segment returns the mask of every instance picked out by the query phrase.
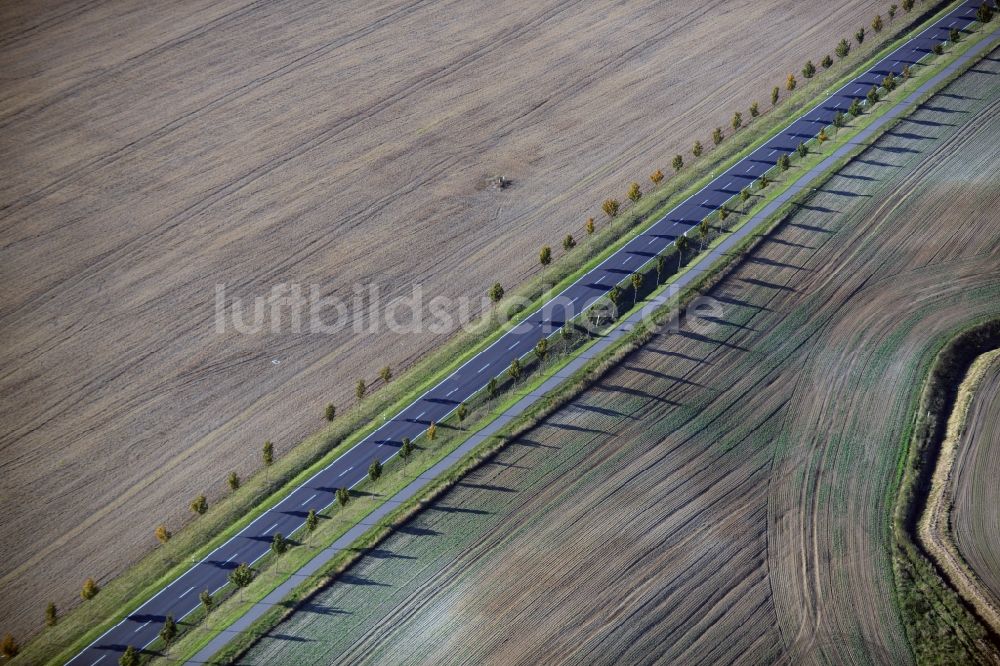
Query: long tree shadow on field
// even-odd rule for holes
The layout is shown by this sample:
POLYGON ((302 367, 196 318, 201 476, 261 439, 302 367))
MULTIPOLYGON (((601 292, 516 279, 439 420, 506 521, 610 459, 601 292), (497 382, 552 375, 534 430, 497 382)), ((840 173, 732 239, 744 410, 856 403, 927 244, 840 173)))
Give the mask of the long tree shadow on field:
POLYGON ((796 293, 797 290, 789 286, 770 282, 756 278, 739 278, 740 281, 760 287, 796 293))
POLYGON ((858 158, 856 162, 863 164, 880 168, 901 168, 901 165, 892 164, 876 160, 864 159, 858 158))
POLYGON ((933 127, 956 127, 957 125, 949 123, 913 118, 912 117, 905 119, 904 123, 911 123, 922 126, 933 127))
MULTIPOLYGON (((868 194, 857 193, 845 190, 839 190, 827 188, 819 188, 815 191, 838 196, 842 196, 850 198, 856 198, 860 197, 867 198, 871 198, 872 195, 868 194)), ((911 151, 915 153, 919 151, 911 151)), ((836 213, 840 211, 832 211, 836 213)))
POLYGON ((361 548, 351 549, 363 556, 372 557, 378 559, 394 559, 413 560, 417 559, 415 556, 403 555, 386 549, 375 547, 370 547, 368 548, 361 548))
POLYGON ((827 214, 839 214, 843 211, 836 210, 821 206, 812 205, 804 203, 797 202, 793 205, 798 209, 827 214))
POLYGON ((492 512, 487 511, 480 509, 476 509, 464 507, 436 505, 429 505, 425 510, 438 511, 450 514, 460 513, 464 514, 483 515, 492 515, 492 512))
POLYGON ((418 527, 411 525, 404 525, 396 528, 396 531, 413 536, 440 536, 442 533, 433 529, 418 527))
POLYGON ((362 586, 391 587, 387 584, 350 574, 342 574, 337 577, 337 582, 346 584, 362 586))
POLYGON ((880 179, 875 178, 870 176, 857 174, 840 173, 836 176, 852 180, 859 180, 869 182, 881 182, 880 179))
POLYGON ((951 114, 967 114, 969 111, 951 109, 944 107, 926 104, 918 106, 918 111, 924 110, 938 113, 951 114))
POLYGON ((314 642, 316 640, 303 637, 286 634, 269 634, 268 637, 272 639, 289 642, 305 643, 314 642))
POLYGON ((575 432, 582 432, 594 434, 607 435, 608 433, 602 430, 562 423, 558 423, 547 421, 546 425, 557 429, 575 432))
POLYGON ((831 231, 822 227, 811 225, 806 224, 798 222, 789 222, 788 225, 789 226, 812 232, 828 234, 832 233, 831 231))
MULTIPOLYGON (((647 346, 643 351, 647 353, 652 353, 688 361, 695 363, 709 365, 709 366, 714 365, 711 361, 704 359, 688 355, 680 352, 658 349, 647 346)), ((717 297, 715 298, 718 300, 722 300, 717 297)))
POLYGON ((737 345, 726 340, 717 340, 701 334, 690 331, 683 331, 683 330, 676 333, 679 335, 686 338, 705 343, 718 345, 738 351, 749 352, 750 350, 744 347, 737 345))
POLYGON ((597 413, 603 415, 618 418, 632 418, 631 416, 619 411, 613 409, 577 403, 572 403, 568 406, 571 411, 580 411, 597 413))
POLYGON ((610 392, 622 393, 630 396, 644 398, 653 401, 673 406, 683 406, 682 403, 667 399, 661 396, 637 389, 621 386, 603 383, 596 388, 610 392))
POLYGON ((525 438, 521 438, 509 443, 512 445, 517 445, 532 448, 543 448, 557 450, 561 448, 556 446, 541 443, 537 441, 525 438))
MULTIPOLYGON (((518 490, 508 487, 490 484, 484 484, 462 481, 455 484, 458 486, 473 489, 495 492, 512 493, 516 493, 518 490)), ((438 535, 439 533, 432 530, 423 530, 438 535)))
POLYGON ((758 332, 758 330, 752 327, 746 325, 733 322, 717 317, 707 315, 703 315, 699 317, 702 320, 719 326, 735 328, 741 330, 753 332, 758 332))
POLYGON ((519 465, 512 463, 505 462, 498 460, 494 459, 483 463, 483 466, 494 465, 510 469, 529 469, 525 466, 519 465))
POLYGON ((315 602, 307 602, 297 607, 297 609, 306 612, 325 616, 340 615, 352 615, 352 613, 348 611, 319 604, 315 602))
POLYGON ((908 140, 932 140, 935 138, 911 132, 889 131, 885 135, 908 140))
MULTIPOLYGON (((922 151, 916 149, 905 147, 881 146, 875 146, 872 148, 879 150, 895 154, 920 154, 922 151)), ((858 195, 856 194, 852 196, 872 196, 870 195, 858 195)))
MULTIPOLYGON (((758 311, 771 312, 774 310, 764 305, 756 304, 730 297, 713 294, 712 298, 722 303, 739 307, 744 307, 757 310, 758 311)), ((791 246, 800 247, 807 249, 814 249, 810 247, 794 243, 783 243, 791 246)), ((774 242, 778 242, 778 239, 770 239, 774 242)), ((699 360, 694 358, 687 357, 691 360, 699 360)))
MULTIPOLYGON (((632 365, 623 365, 623 368, 632 371, 657 378, 666 381, 683 384, 700 388, 706 388, 705 385, 677 376, 667 374, 659 371, 632 365)), ((708 320, 708 317, 701 318, 708 320)))
POLYGON ((752 256, 747 258, 749 262, 777 268, 789 268, 808 273, 814 273, 814 270, 788 263, 757 256, 752 256))

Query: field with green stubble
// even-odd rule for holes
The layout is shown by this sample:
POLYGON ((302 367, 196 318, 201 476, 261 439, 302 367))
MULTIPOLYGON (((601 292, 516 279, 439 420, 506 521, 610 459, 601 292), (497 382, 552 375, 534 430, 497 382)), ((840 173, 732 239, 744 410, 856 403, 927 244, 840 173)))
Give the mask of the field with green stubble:
MULTIPOLYGON (((632 663, 914 663, 911 620, 900 610, 892 557, 892 516, 913 402, 937 348, 960 327, 1000 313, 1000 144, 1000 56, 995 51, 838 171, 708 293, 720 307, 711 317, 685 321, 677 333, 666 328, 589 390, 504 449, 416 516, 255 645, 239 663, 632 663)), ((927 621, 949 630, 941 645, 957 660, 983 658, 985 647, 933 604, 927 621)))

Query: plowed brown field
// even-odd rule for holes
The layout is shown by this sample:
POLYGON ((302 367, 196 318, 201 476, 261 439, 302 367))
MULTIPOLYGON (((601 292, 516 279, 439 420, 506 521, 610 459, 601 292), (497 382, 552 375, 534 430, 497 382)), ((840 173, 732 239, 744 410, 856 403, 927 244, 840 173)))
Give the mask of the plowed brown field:
POLYGON ((1000 608, 1000 494, 1000 427, 1000 362, 994 359, 976 390, 966 418, 966 428, 960 440, 952 476, 954 504, 951 515, 952 532, 960 554, 982 583, 982 592, 993 606, 1000 608))
POLYGON ((323 404, 347 404, 357 378, 373 378, 382 365, 404 366, 442 340, 428 331, 402 339, 390 333, 216 335, 213 324, 215 284, 227 284, 230 296, 263 296, 278 282, 319 283, 324 294, 350 297, 354 283, 376 283, 389 303, 420 282, 428 295, 479 297, 495 279, 511 286, 537 269, 538 248, 580 228, 602 199, 668 162, 756 98, 766 107, 769 88, 869 20, 885 2, 850 0, 824 5, 796 0, 634 2, 393 0, 388 2, 181 0, 176 2, 39 0, 0 7, 0 230, 0 414, 0 497, 0 629, 20 635, 38 626, 45 601, 72 604, 84 576, 105 581, 154 545, 152 530, 161 521, 175 527, 188 518, 187 499, 203 491, 217 498, 231 469, 245 475, 256 467, 259 443, 270 437, 280 453, 318 426, 323 404), (486 176, 503 173, 515 181, 508 191, 482 187, 486 176))
POLYGON ((841 170, 712 292, 725 314, 703 329, 659 335, 585 393, 468 477, 255 646, 243 663, 649 663, 909 663, 913 659, 895 602, 890 528, 899 462, 911 404, 936 344, 973 318, 1000 313, 1000 114, 1000 58, 994 53, 841 170))

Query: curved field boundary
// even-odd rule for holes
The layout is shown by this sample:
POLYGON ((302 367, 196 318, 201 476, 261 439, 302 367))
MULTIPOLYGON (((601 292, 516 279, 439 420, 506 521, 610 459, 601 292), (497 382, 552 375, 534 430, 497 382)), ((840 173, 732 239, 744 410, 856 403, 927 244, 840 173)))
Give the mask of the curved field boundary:
POLYGON ((959 551, 951 526, 951 513, 954 503, 953 473, 967 423, 970 408, 989 369, 1000 362, 1000 349, 980 355, 971 365, 958 389, 933 475, 925 509, 918 524, 918 535, 921 545, 925 547, 951 583, 969 604, 974 607, 982 620, 990 625, 994 632, 1000 635, 1000 609, 993 602, 983 583, 959 551))
MULTIPOLYGON (((990 641, 970 617, 971 609, 956 596, 955 588, 961 585, 950 577, 947 566, 942 567, 924 545, 921 536, 921 518, 932 497, 936 463, 943 451, 947 435, 949 418, 958 402, 961 382, 976 358, 1000 346, 1000 318, 973 323, 942 344, 929 369, 927 379, 912 411, 914 420, 904 441, 908 445, 900 484, 893 529, 896 543, 894 563, 900 607, 913 643, 918 648, 933 641, 932 634, 939 628, 921 624, 928 603, 952 622, 951 630, 968 635, 975 642, 990 641)), ((976 618, 988 627, 994 626, 981 615, 976 618)), ((998 642, 995 632, 991 642, 998 642)))

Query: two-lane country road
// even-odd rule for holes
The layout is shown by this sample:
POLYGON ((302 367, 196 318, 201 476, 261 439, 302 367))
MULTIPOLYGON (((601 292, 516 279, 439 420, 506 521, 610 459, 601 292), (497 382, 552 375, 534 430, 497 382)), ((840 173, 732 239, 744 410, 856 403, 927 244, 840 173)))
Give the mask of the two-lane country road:
POLYGON ((438 422, 508 367, 512 360, 531 352, 538 340, 556 330, 565 319, 582 312, 646 262, 669 247, 678 236, 691 230, 707 215, 775 165, 781 155, 791 153, 801 141, 815 137, 821 128, 830 125, 837 111, 846 111, 854 99, 864 99, 868 91, 890 72, 899 74, 904 65, 913 65, 936 44, 947 40, 950 28, 964 29, 974 22, 979 0, 968 0, 939 21, 910 40, 808 112, 677 207, 529 317, 305 483, 155 595, 133 613, 98 638, 69 662, 72 666, 114 665, 127 646, 146 647, 156 639, 167 614, 179 620, 198 607, 200 591, 214 592, 226 585, 229 571, 241 563, 253 563, 268 552, 274 533, 291 534, 302 526, 309 509, 321 510, 334 502, 336 488, 354 486, 365 478, 369 463, 376 458, 384 462, 396 454, 404 437, 413 439, 423 433, 432 421, 438 422))

